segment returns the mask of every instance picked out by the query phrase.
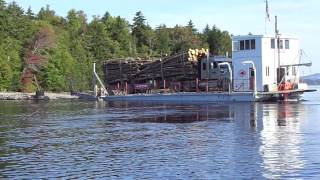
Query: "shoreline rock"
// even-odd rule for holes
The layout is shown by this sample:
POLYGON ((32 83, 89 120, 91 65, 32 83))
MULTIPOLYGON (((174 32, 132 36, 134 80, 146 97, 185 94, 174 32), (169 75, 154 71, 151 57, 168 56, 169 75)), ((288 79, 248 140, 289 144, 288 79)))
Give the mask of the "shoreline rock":
MULTIPOLYGON (((0 92, 0 100, 36 100, 35 93, 31 93, 13 92, 0 92)), ((79 97, 74 95, 70 95, 70 93, 61 93, 45 92, 44 100, 49 100, 66 99, 79 99, 79 97)))

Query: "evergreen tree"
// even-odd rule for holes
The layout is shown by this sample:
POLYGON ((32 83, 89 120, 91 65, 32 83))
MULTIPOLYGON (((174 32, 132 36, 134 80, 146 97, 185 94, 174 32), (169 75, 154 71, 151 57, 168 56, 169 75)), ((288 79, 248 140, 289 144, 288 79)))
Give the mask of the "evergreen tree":
POLYGON ((9 13, 10 14, 15 17, 20 17, 24 14, 24 10, 14 1, 8 5, 7 10, 9 13))
POLYGON ((132 30, 132 34, 134 38, 137 49, 139 54, 144 56, 149 54, 150 56, 150 52, 148 52, 148 49, 151 49, 153 42, 152 44, 153 35, 152 28, 146 24, 146 19, 140 10, 139 12, 137 12, 133 20, 132 30))
POLYGON ((4 0, 0 0, 0 10, 2 10, 6 9, 6 2, 4 0))
POLYGON ((192 20, 190 20, 187 25, 187 28, 194 34, 198 33, 197 32, 197 29, 195 27, 194 22, 193 24, 192 20))
POLYGON ((35 19, 35 15, 32 10, 30 6, 29 5, 28 11, 27 9, 26 15, 30 20, 34 20, 35 19))
POLYGON ((77 36, 83 36, 85 33, 87 29, 87 21, 86 16, 83 11, 77 11, 73 9, 69 11, 66 19, 67 23, 67 29, 69 32, 71 36, 71 38, 75 39, 79 37, 77 36))

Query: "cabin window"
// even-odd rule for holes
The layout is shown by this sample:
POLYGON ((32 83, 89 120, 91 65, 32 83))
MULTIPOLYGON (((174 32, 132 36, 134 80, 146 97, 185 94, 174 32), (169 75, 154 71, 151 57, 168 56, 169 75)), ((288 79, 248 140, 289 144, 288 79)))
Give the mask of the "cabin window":
MULTIPOLYGON (((240 42, 240 50, 248 50, 252 49, 253 51, 256 47, 256 44, 255 39, 251 39, 249 40, 242 40, 238 41, 240 42)), ((234 46, 234 50, 236 48, 235 44, 234 46)))
POLYGON ((279 49, 283 49, 283 40, 279 40, 278 38, 277 43, 277 48, 279 49))
POLYGON ((206 65, 207 67, 206 63, 203 63, 203 68, 201 69, 206 70, 206 65))
POLYGON ((289 45, 289 40, 285 40, 285 49, 289 49, 290 48, 289 45))
POLYGON ((279 43, 278 49, 279 47, 279 49, 283 49, 283 40, 280 40, 279 43))
POLYGON ((268 76, 268 67, 266 67, 265 71, 266 69, 266 76, 268 76))
POLYGON ((245 49, 244 46, 244 40, 241 40, 240 43, 240 50, 244 50, 245 49))
POLYGON ((255 49, 255 39, 252 39, 251 42, 251 49, 255 49))
POLYGON ((215 70, 218 66, 217 62, 214 62, 214 65, 213 63, 215 70))
POLYGON ((286 67, 286 75, 289 76, 289 67, 286 67))
POLYGON ((254 77, 255 76, 255 72, 251 67, 250 69, 250 77, 254 77))
POLYGON ((271 48, 274 49, 275 49, 275 39, 271 39, 271 48))
POLYGON ((245 40, 245 50, 249 50, 250 48, 250 40, 245 40))
POLYGON ((233 51, 239 51, 240 50, 239 46, 239 42, 237 41, 235 42, 233 42, 233 51))

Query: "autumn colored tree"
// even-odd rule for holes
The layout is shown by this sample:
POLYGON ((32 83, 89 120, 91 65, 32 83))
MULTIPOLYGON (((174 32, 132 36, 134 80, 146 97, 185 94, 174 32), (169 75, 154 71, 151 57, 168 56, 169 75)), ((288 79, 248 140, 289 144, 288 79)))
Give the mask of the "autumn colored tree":
POLYGON ((22 73, 21 80, 23 87, 22 91, 29 92, 34 90, 32 84, 36 83, 35 84, 37 85, 37 89, 40 90, 39 84, 37 79, 36 74, 37 73, 47 65, 48 61, 49 50, 53 48, 55 45, 55 34, 53 30, 50 26, 46 26, 48 27, 42 27, 35 35, 27 51, 24 63, 24 67, 22 73))

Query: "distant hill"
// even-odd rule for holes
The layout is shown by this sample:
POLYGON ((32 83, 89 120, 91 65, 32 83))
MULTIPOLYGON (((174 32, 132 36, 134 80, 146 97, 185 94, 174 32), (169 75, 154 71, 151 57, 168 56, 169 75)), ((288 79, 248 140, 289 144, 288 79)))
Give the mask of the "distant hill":
POLYGON ((320 85, 320 73, 315 73, 317 74, 313 74, 305 76, 304 76, 300 78, 301 82, 308 83, 306 84, 313 85, 320 85))

